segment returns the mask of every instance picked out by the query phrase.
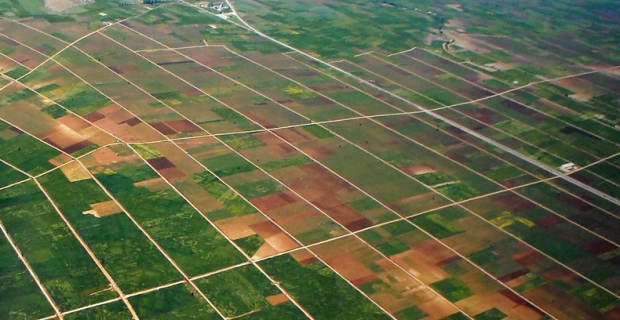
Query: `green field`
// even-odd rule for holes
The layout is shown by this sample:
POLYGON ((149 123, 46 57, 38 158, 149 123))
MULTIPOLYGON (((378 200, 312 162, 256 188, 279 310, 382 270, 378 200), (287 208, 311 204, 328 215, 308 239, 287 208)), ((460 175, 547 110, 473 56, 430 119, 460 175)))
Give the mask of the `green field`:
POLYGON ((29 262, 60 308, 67 310, 117 297, 113 291, 100 291, 107 288, 109 284, 104 276, 72 233, 38 187, 32 182, 27 182, 2 191, 0 200, 3 204, 0 214, 0 219, 15 243, 19 246, 24 256, 29 262))
POLYGON ((110 192, 126 209, 153 237, 181 268, 190 275, 197 275, 239 263, 244 260, 240 252, 235 248, 193 208, 177 193, 170 189, 152 192, 147 189, 134 186, 132 177, 126 176, 120 173, 114 174, 100 174, 96 176, 110 192))
POLYGON ((182 284, 159 290, 146 294, 130 298, 129 301, 134 307, 139 317, 151 319, 221 319, 218 315, 193 287, 187 284, 182 284))
POLYGON ((100 220, 89 215, 83 215, 83 211, 90 210, 90 204, 111 200, 98 185, 92 179, 70 182, 60 171, 53 171, 40 179, 43 186, 64 214, 122 289, 126 292, 133 292, 170 281, 177 280, 180 276, 173 267, 148 239, 140 231, 123 212, 104 217, 100 220))
POLYGON ((277 281, 296 299, 317 319, 332 319, 336 317, 344 319, 357 319, 361 318, 376 319, 388 319, 387 315, 381 312, 378 308, 322 263, 317 262, 306 266, 301 265, 288 255, 284 255, 261 262, 261 267, 277 281))
POLYGON ((280 319, 289 318, 300 318, 304 317, 303 313, 290 301, 273 307, 266 299, 271 296, 282 294, 282 292, 275 286, 254 266, 248 265, 205 278, 198 281, 198 286, 205 292, 207 296, 222 313, 225 317, 235 317, 252 312, 259 312, 253 317, 260 318, 268 318, 272 317, 280 319))

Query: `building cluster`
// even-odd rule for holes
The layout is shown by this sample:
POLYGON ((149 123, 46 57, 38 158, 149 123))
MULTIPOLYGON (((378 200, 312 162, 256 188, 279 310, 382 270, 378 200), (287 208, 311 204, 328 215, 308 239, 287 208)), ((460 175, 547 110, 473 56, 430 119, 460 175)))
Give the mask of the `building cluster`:
POLYGON ((216 2, 212 3, 208 2, 202 2, 197 5, 201 8, 210 9, 214 10, 218 12, 224 12, 230 9, 226 2, 216 2))

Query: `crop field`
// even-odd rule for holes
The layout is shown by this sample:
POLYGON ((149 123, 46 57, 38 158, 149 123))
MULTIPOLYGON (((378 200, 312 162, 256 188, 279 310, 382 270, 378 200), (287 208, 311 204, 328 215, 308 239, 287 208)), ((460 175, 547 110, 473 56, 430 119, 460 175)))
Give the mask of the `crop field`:
POLYGON ((193 0, 173 2, 125 0, 67 1, 0 0, 0 319, 444 319, 620 319, 620 49, 613 35, 619 33, 618 4, 603 0, 584 2, 561 0, 543 5, 533 0, 499 3, 477 0, 366 1, 236 0, 213 4, 193 0))

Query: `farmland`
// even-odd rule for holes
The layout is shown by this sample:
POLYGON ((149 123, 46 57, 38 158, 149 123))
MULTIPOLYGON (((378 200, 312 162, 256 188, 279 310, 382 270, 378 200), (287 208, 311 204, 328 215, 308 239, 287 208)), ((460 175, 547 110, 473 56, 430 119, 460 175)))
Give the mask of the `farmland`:
POLYGON ((153 3, 131 0, 81 2, 0 0, 0 319, 610 319, 620 318, 620 61, 618 4, 612 1, 498 2, 478 1, 365 1, 237 0, 208 5, 201 1, 153 3))

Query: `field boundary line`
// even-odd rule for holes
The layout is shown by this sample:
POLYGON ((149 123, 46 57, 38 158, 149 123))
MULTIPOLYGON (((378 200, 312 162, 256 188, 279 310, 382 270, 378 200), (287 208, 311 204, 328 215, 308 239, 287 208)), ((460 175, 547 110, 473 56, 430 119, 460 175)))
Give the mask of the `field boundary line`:
MULTIPOLYGON (((295 191, 287 185, 280 181, 251 161, 248 161, 269 177, 277 182, 289 190, 305 202, 324 215, 329 219, 337 224, 371 249, 383 257, 386 258, 383 254, 358 236, 354 234, 331 217, 295 191)), ((313 121, 307 117, 285 107, 281 104, 254 89, 211 68, 182 53, 173 50, 178 54, 212 71, 229 80, 239 84, 249 90, 271 101, 309 121, 313 121)), ((443 299, 460 311, 463 312, 462 310, 430 287, 405 270, 389 258, 388 261, 414 279, 420 284, 436 294, 438 298, 443 299)), ((376 305, 390 316, 393 316, 376 302, 355 286, 347 279, 341 276, 344 280, 348 282, 356 289, 376 305)), ((266 129, 264 126, 246 116, 242 113, 237 111, 221 101, 216 100, 232 110, 233 110, 262 128, 266 129)), ((270 133, 299 152, 307 156, 307 154, 278 135, 270 133)), ((163 68, 167 72, 191 85, 195 88, 208 95, 206 92, 183 79, 179 76, 163 68)), ((233 152, 247 160, 247 158, 242 156, 240 153, 221 141, 218 137, 214 137, 221 143, 227 147, 233 152)), ((336 270, 326 263, 315 253, 311 250, 309 250, 314 256, 335 272, 339 274, 336 270)), ((133 29, 129 28, 131 30, 150 40, 157 41, 133 29)), ((248 60, 247 58, 240 55, 224 46, 226 50, 244 59, 248 60)), ((285 230, 281 228, 284 231, 303 246, 303 244, 285 230)), ((242 195, 222 181, 224 183, 242 197, 242 195)), ((315 163, 321 164, 313 158, 310 157, 315 163)), ((252 63, 265 68, 253 61, 249 60, 252 63)), ((272 222, 279 226, 275 221, 272 222)), ((211 171, 205 167, 209 172, 211 171)), ((200 165, 200 162, 196 160, 200 165)), ((263 215, 268 216, 263 213, 263 215)))
MULTIPOLYGON (((243 199, 258 210, 262 215, 276 225, 300 245, 304 246, 301 242, 291 235, 272 219, 248 201, 232 187, 222 180, 209 169, 184 150, 173 141, 168 138, 167 140, 185 153, 204 169, 214 176, 243 199)), ((245 117, 245 115, 230 107, 218 99, 212 96, 188 81, 158 65, 147 58, 141 56, 142 59, 146 60, 155 65, 167 73, 206 95, 210 97, 221 104, 245 117)), ((276 283, 280 290, 303 312, 310 318, 313 318, 308 311, 299 304, 286 290, 276 283)), ((201 211, 190 201, 174 186, 166 179, 167 183, 189 203, 198 212, 202 215, 201 211)), ((372 299, 367 296, 356 287, 352 285, 353 288, 358 291, 379 308, 391 317, 394 317, 385 310, 372 299)), ((248 257, 249 260, 266 276, 270 279, 270 275, 259 266, 242 250, 238 248, 238 250, 248 257)), ((343 277, 313 252, 309 251, 311 253, 344 280, 350 284, 349 280, 343 277)), ((208 219, 203 215, 205 219, 236 247, 239 247, 224 234, 208 219)), ((151 38, 146 36, 139 32, 123 25, 126 28, 146 38, 161 44, 161 43, 151 38)), ((104 36, 128 50, 136 54, 133 50, 105 35, 104 36)), ((179 55, 183 56, 201 65, 193 59, 175 50, 171 50, 179 55)), ((170 107, 162 101, 154 97, 154 98, 185 118, 182 114, 170 107)), ((263 126, 250 119, 248 119, 263 128, 263 126)), ((216 137, 213 137, 219 142, 227 146, 216 137)), ((194 123, 192 120, 186 118, 189 122, 194 123)), ((198 126, 199 128, 208 133, 207 131, 198 126)), ((140 87, 134 84, 134 85, 142 90, 140 87)), ((205 66, 206 68, 211 69, 205 66)))
MULTIPOLYGON (((35 68, 30 69, 30 71, 23 75, 12 81, 17 82, 23 78, 27 76, 33 72, 53 58, 78 42, 86 38, 95 33, 114 25, 119 24, 127 20, 133 19, 138 17, 149 12, 158 8, 164 7, 166 4, 162 5, 157 7, 151 8, 147 7, 145 8, 149 8, 145 11, 136 15, 129 17, 123 19, 109 24, 99 28, 91 32, 86 34, 81 37, 70 43, 66 41, 62 40, 61 41, 68 45, 61 49, 50 56, 35 68)), ((28 26, 22 23, 17 22, 13 20, 2 17, 0 18, 8 21, 15 22, 21 25, 26 26, 33 30, 38 31, 50 37, 61 40, 48 34, 35 29, 28 26)), ((0 91, 5 88, 3 87, 0 91)))
POLYGON ((48 201, 53 207, 57 213, 68 227, 73 235, 80 243, 90 257, 100 270, 100 271, 108 281, 111 289, 117 292, 117 293, 127 307, 133 318, 134 319, 140 319, 136 313, 133 307, 129 302, 127 298, 123 292, 112 277, 105 268, 83 239, 68 220, 57 205, 52 198, 43 187, 38 180, 34 179, 34 181, 43 194, 44 194, 48 201))
MULTIPOLYGON (((566 176, 562 176, 560 172, 528 157, 515 150, 482 135, 474 131, 431 111, 425 109, 417 104, 387 90, 379 87, 363 79, 304 52, 265 34, 250 25, 244 20, 237 15, 238 19, 249 29, 258 35, 272 41, 296 52, 306 57, 343 74, 361 83, 365 84, 390 96, 406 103, 420 110, 424 110, 430 116, 447 123, 494 146, 514 155, 550 173, 560 177, 564 180, 577 186, 587 190, 603 198, 620 206, 620 200, 589 186, 571 177, 566 176)), ((235 14, 237 14, 236 10, 229 0, 225 0, 228 5, 235 14)))
MULTIPOLYGON (((29 70, 31 70, 31 68, 27 66, 5 54, 0 52, 0 54, 4 57, 21 66, 29 70)), ((9 39, 9 38, 3 35, 5 38, 9 39)))
MULTIPOLYGON (((108 196, 112 200, 124 211, 127 216, 134 224, 151 242, 158 250, 187 282, 193 287, 210 306, 222 319, 227 319, 223 315, 204 294, 197 287, 193 282, 189 281, 189 277, 185 273, 169 255, 141 225, 137 221, 121 203, 112 195, 110 191, 106 189, 104 185, 95 176, 82 162, 78 160, 78 162, 84 170, 88 172, 91 177, 108 196)), ((145 162, 143 158, 140 158, 145 162)))
MULTIPOLYGON (((243 250, 240 249, 237 244, 232 241, 224 234, 209 220, 204 216, 202 212, 195 207, 185 196, 156 170, 129 144, 124 143, 163 179, 173 189, 205 219, 210 224, 225 238, 243 255, 251 262, 252 261, 243 250)), ((142 121, 140 117, 139 117, 118 103, 113 99, 96 88, 76 74, 73 71, 69 70, 75 76, 83 82, 94 89, 114 103, 142 121)), ((225 318, 215 306, 183 272, 181 268, 176 265, 175 266, 189 282, 218 313, 221 316, 225 318)), ((168 71, 149 60, 143 57, 131 49, 102 33, 99 34, 103 36, 123 47, 130 52, 139 56, 143 59, 148 61, 168 73, 168 71)), ((155 98, 143 89, 124 77, 117 75, 119 77, 130 83, 135 87, 156 100, 161 102, 161 100, 155 98)), ((289 296, 292 302, 298 306, 302 312, 306 313, 309 318, 312 318, 303 308, 299 306, 295 300, 289 296)), ((185 151, 177 145, 174 141, 162 134, 165 138, 183 152, 185 151)), ((194 122, 165 104, 169 108, 174 112, 178 114, 188 121, 194 122)), ((85 55, 91 57, 90 55, 79 48, 75 47, 77 49, 85 55)), ((97 60, 97 63, 101 65, 109 71, 109 68, 97 60)), ((263 272, 267 276, 269 275, 255 264, 255 267, 263 272)), ((278 285, 281 291, 288 296, 288 293, 278 285)), ((163 247, 159 250, 164 253, 163 247)), ((210 133, 203 129, 208 135, 210 133)), ((194 160, 201 165, 198 161, 194 159, 194 160)), ((169 261, 173 261, 170 257, 169 261)), ((145 123, 150 126, 148 123, 143 121, 145 123)), ((119 205, 121 204, 115 200, 119 205)), ((108 195, 112 198, 111 194, 108 195)), ((155 243, 153 239, 151 241, 155 243)), ((196 86, 189 84, 194 87, 196 86)))
MULTIPOLYGON (((169 51, 172 49, 164 48, 160 48, 156 49, 147 49, 135 50, 132 52, 139 53, 157 52, 160 51, 169 51)), ((181 47, 173 48, 179 50, 184 49, 201 48, 206 47, 210 47, 213 45, 209 45, 205 42, 207 41, 203 39, 204 45, 200 45, 190 46, 181 47)))
MULTIPOLYGON (((511 288, 500 281, 485 270, 441 241, 425 230, 419 227, 407 219, 411 216, 404 219, 429 237, 473 266, 507 289, 523 299, 542 312, 547 313, 540 307, 530 301, 511 288)), ((395 214, 402 217, 402 215, 392 209, 368 193, 360 187, 349 181, 328 167, 288 142, 284 139, 281 139, 285 142, 320 165, 327 170, 381 205, 386 209, 395 214)), ((398 170, 382 159, 330 129, 323 126, 321 127, 348 143, 374 158, 391 167, 401 173, 403 172, 398 170)), ((294 80, 280 74, 227 48, 231 52, 273 73, 309 90, 306 86, 294 80)), ((392 132, 393 132, 418 145, 424 149, 428 148, 390 128, 373 119, 368 119, 392 132)), ((362 115, 362 118, 366 118, 360 112, 349 107, 319 92, 316 93, 321 96, 355 113, 362 115)), ((405 175, 437 195, 445 198, 449 201, 454 202, 434 189, 407 175, 405 175)), ((318 71, 327 76, 333 78, 333 77, 318 70, 318 71)), ((457 307, 461 312, 466 313, 457 307)), ((504 193, 505 189, 500 190, 504 193)), ((397 107, 389 105, 394 108, 397 107)), ((392 261, 389 257, 388 260, 392 261)))
POLYGON ((2 222, 0 220, 0 229, 14 250, 17 254, 19 259, 26 268, 37 285, 53 309, 57 317, 62 320, 64 318, 55 302, 34 271, 31 266, 21 252, 21 251, 14 242, 12 238, 9 234, 2 222))
MULTIPOLYGON (((440 129, 441 131, 446 133, 471 146, 501 161, 512 165, 520 169, 533 175, 534 174, 524 169, 522 169, 511 163, 504 160, 498 156, 489 152, 489 151, 485 150, 478 146, 464 139, 455 136, 447 132, 443 129, 440 129)), ((427 97, 400 84, 386 77, 376 73, 363 67, 353 64, 350 62, 346 62, 353 65, 365 71, 373 74, 387 81, 396 85, 404 90, 419 94, 435 102, 441 103, 431 98, 427 97)), ((611 216, 616 219, 620 219, 620 217, 613 214, 607 210, 589 202, 590 201, 584 200, 584 201, 602 211, 603 211, 611 216)), ((592 163, 600 163, 599 159, 610 159, 614 157, 613 155, 609 157, 603 157, 601 158, 595 157, 595 161, 590 162, 592 163)), ((483 175, 472 170, 465 166, 464 167, 478 175, 490 181, 490 179, 483 175)), ((561 190, 573 196, 580 198, 569 191, 558 187, 561 190)), ((532 145, 532 146, 536 147, 528 142, 522 140, 518 138, 514 138, 528 145, 532 145)), ((454 111, 458 113, 470 118, 468 115, 464 114, 457 110, 454 111)), ((558 177, 563 176, 567 177, 571 174, 565 174, 561 173, 558 177)), ((451 161, 456 163, 455 161, 446 157, 442 155, 442 157, 446 158, 451 161)), ((567 160, 555 155, 553 155, 561 159, 567 161, 567 160)), ((590 167, 589 164, 584 167, 590 167)), ((402 71, 408 72, 406 69, 402 71)), ((479 121, 472 118, 475 121, 479 121)), ((503 133, 503 131, 499 131, 503 133)), ((436 153, 436 151, 432 151, 436 153)), ((606 179, 603 180, 607 181, 606 179)))
POLYGON ((393 53, 386 55, 389 57, 397 55, 406 53, 407 52, 412 51, 418 47, 412 47, 412 48, 405 50, 393 53))
MULTIPOLYGON (((529 109, 540 113, 554 120, 586 132, 602 140, 617 146, 620 146, 620 144, 605 138, 587 130, 588 129, 583 129, 558 118, 552 115, 550 115, 533 107, 527 105, 510 97, 500 94, 500 97, 529 109)), ((450 75, 457 77, 461 80, 473 86, 492 94, 496 93, 478 84, 456 75, 451 72, 408 55, 403 56, 407 58, 443 72, 450 75)), ((421 76, 414 72, 403 68, 399 68, 413 76, 421 79, 455 94, 467 99, 470 99, 453 90, 421 76)), ((569 145, 566 142, 543 131, 533 126, 531 126, 534 130, 563 144, 569 145)), ((499 113, 508 118, 528 126, 530 125, 503 113, 504 112, 497 111, 485 105, 481 104, 483 108, 489 109, 499 113)), ((375 55, 372 55, 373 57, 396 67, 396 65, 375 55)), ((598 156, 594 155, 587 151, 578 150, 595 158, 601 158, 598 156)), ((391 80, 392 83, 398 84, 398 82, 391 80)), ((537 96, 533 94, 540 99, 547 100, 537 96)), ((475 72, 478 72, 473 69, 469 69, 475 72)), ((468 117, 475 120, 478 119, 468 117)), ((509 134, 509 135, 514 137, 513 135, 509 134)), ((439 58, 446 59, 441 57, 439 58)), ((422 94, 417 92, 415 93, 422 94)))
MULTIPOLYGON (((504 233, 538 252, 557 264, 562 266, 577 275, 619 299, 620 297, 610 290, 578 272, 563 263, 543 252, 542 252, 528 243, 503 229, 498 227, 471 210, 457 203, 458 206, 487 223, 504 233)), ((416 179, 399 170, 389 163, 371 153, 368 153, 385 164, 391 167, 407 177, 424 185, 416 179)), ((416 143, 415 141, 392 129, 381 124, 378 124, 401 136, 416 143)), ((430 189, 436 192, 439 196, 443 197, 449 201, 455 202, 442 194, 427 186, 430 189)), ((561 179, 569 176, 560 173, 555 177, 561 179)), ((350 142, 353 145, 363 150, 364 149, 350 142)), ((599 237, 603 238, 603 237, 593 232, 591 232, 599 237)), ((416 227, 418 226, 409 221, 411 223, 416 227)), ((446 157, 440 154, 439 154, 441 157, 446 157)), ((422 147, 427 148, 423 144, 422 147)), ((343 138, 343 140, 348 141, 348 140, 343 138)), ((315 68, 315 70, 321 71, 315 68)), ((541 310, 543 309, 537 306, 541 310)), ((519 196, 521 195, 514 193, 519 196)), ((326 74, 327 76, 331 75, 326 74)), ((526 301, 530 301, 526 299, 526 301)))
MULTIPOLYGON (((473 131, 463 127, 446 118, 431 112, 426 112, 430 115, 436 118, 454 126, 472 135, 490 143, 495 146, 536 165, 554 174, 560 178, 576 184, 578 181, 568 177, 537 162, 532 160, 525 156, 493 140, 480 135, 473 131)), ((419 109, 422 109, 422 107, 386 90, 376 86, 368 82, 345 71, 331 65, 321 60, 311 56, 291 46, 283 43, 268 36, 255 29, 248 24, 244 20, 240 19, 247 26, 259 35, 271 40, 288 48, 292 49, 305 56, 329 67, 370 86, 419 109)), ((618 298, 620 298, 614 293, 608 289, 594 282, 588 278, 575 271, 551 257, 541 252, 543 255, 579 275, 583 278, 618 298)), ((537 249, 511 234, 500 228, 494 225, 487 220, 461 206, 461 207, 502 232, 514 238, 535 250, 539 252, 537 249)), ((614 201, 620 203, 620 201, 599 191, 600 192, 592 192, 598 195, 602 194, 614 201)), ((226 0, 227 4, 235 11, 229 0, 226 0)), ((591 191, 589 186, 585 185, 584 189, 591 191)), ((376 158, 392 167, 392 165, 378 158, 376 158)), ((407 175, 404 175, 414 180, 417 180, 407 175)))

